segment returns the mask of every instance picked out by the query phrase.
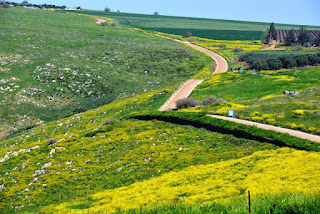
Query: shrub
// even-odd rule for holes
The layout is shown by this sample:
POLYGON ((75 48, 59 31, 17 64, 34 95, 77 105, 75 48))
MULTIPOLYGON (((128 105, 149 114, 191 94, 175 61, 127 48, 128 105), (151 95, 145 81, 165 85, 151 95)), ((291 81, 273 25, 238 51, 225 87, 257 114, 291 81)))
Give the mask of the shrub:
POLYGON ((282 62, 278 59, 268 59, 267 61, 269 68, 269 69, 274 70, 278 70, 282 68, 282 62))
POLYGON ((244 50, 242 48, 236 47, 234 48, 233 48, 232 52, 242 52, 244 50))
POLYGON ((190 98, 183 98, 185 99, 181 99, 176 102, 176 105, 177 109, 182 109, 187 108, 194 107, 200 104, 199 103, 197 100, 190 98))
POLYGON ((192 33, 188 31, 187 31, 185 32, 184 33, 184 37, 188 37, 192 36, 192 33))
POLYGON ((21 5, 25 6, 29 4, 28 1, 26 1, 26 0, 22 2, 21 5))
POLYGON ((54 145, 58 143, 59 142, 55 139, 49 139, 48 141, 47 139, 47 144, 50 145, 54 145))
POLYGON ((10 8, 10 5, 6 3, 4 3, 3 6, 5 8, 10 8))
POLYGON ((296 62, 297 62, 297 66, 305 66, 309 64, 308 57, 305 55, 298 55, 300 56, 295 56, 296 62))
POLYGON ((315 65, 319 63, 320 63, 320 57, 318 55, 314 54, 307 54, 308 60, 310 65, 315 65))
POLYGON ((218 102, 217 101, 217 100, 215 96, 209 96, 209 97, 202 101, 201 104, 201 105, 206 106, 212 105, 218 102))
POLYGON ((106 26, 110 25, 106 22, 102 22, 101 24, 100 22, 100 26, 106 26))
POLYGON ((111 11, 110 8, 107 7, 103 10, 106 12, 110 12, 111 11))
POLYGON ((115 123, 114 122, 114 120, 110 119, 109 119, 105 121, 104 120, 103 125, 107 125, 115 123))
POLYGON ((112 23, 111 25, 112 27, 116 27, 118 25, 116 23, 112 23))
POLYGON ((288 56, 283 56, 279 57, 279 59, 282 63, 282 67, 285 68, 292 68, 297 66, 297 62, 296 61, 293 57, 292 55, 288 56))

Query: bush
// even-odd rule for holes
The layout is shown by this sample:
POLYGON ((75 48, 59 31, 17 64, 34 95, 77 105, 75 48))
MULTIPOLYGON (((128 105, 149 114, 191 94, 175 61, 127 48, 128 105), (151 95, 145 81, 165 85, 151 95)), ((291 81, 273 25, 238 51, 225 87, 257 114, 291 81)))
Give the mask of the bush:
POLYGON ((274 70, 278 70, 282 68, 282 62, 278 59, 268 59, 267 61, 269 69, 274 70))
POLYGON ((305 55, 298 55, 300 56, 295 56, 296 62, 297 62, 297 66, 301 66, 299 67, 305 66, 309 64, 308 57, 305 55))
POLYGON ((201 104, 203 106, 207 106, 212 105, 218 102, 218 101, 215 96, 209 96, 209 97, 202 101, 201 104))
POLYGON ((278 58, 282 63, 282 67, 285 68, 292 68, 297 66, 296 60, 294 59, 292 55, 286 56, 288 55, 283 55, 285 56, 281 56, 278 58))
POLYGON ((185 99, 181 99, 176 102, 176 105, 177 109, 182 109, 187 108, 194 107, 200 104, 199 101, 196 100, 191 98, 183 98, 185 99))
POLYGON ((184 32, 184 37, 188 37, 192 36, 192 33, 188 31, 186 32, 184 32))
POLYGON ((116 27, 118 25, 116 23, 112 23, 111 25, 112 27, 116 27))
POLYGON ((231 51, 234 52, 242 52, 244 50, 242 48, 236 47, 231 51))
POLYGON ((105 121, 104 120, 103 125, 107 125, 115 123, 114 122, 114 120, 109 119, 105 121))
POLYGON ((3 6, 5 8, 10 8, 10 5, 6 3, 4 3, 3 6))
POLYGON ((100 22, 100 26, 106 26, 110 25, 106 22, 102 22, 101 24, 100 22))
POLYGON ((55 139, 49 139, 48 141, 47 139, 47 144, 50 145, 54 145, 58 143, 59 142, 55 139))
POLYGON ((310 65, 315 65, 320 63, 320 57, 318 55, 314 54, 307 54, 308 60, 310 65))

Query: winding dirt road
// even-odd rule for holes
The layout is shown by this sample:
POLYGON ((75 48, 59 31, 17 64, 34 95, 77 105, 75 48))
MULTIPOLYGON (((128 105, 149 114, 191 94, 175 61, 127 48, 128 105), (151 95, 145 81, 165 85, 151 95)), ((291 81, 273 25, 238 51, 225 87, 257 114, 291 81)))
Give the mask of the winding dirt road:
MULTIPOLYGON (((284 128, 248 121, 235 118, 228 117, 217 115, 206 115, 215 118, 231 121, 233 122, 256 127, 267 130, 272 130, 277 132, 289 134, 289 135, 309 140, 320 143, 320 136, 310 134, 302 132, 284 128)), ((187 98, 196 87, 198 85, 203 82, 204 79, 191 79, 181 85, 177 91, 162 105, 159 111, 166 111, 171 110, 176 108, 176 101, 180 99, 187 98)), ((216 73, 220 73, 228 71, 228 63, 223 57, 218 54, 214 52, 193 44, 189 42, 185 42, 177 40, 174 40, 175 41, 185 44, 209 55, 215 60, 216 66, 215 70, 210 74, 216 73)), ((96 19, 96 23, 99 24, 106 20, 100 19, 96 19)), ((170 38, 162 36, 162 37, 173 40, 170 38)))
MULTIPOLYGON (((198 85, 203 82, 204 79, 191 79, 181 85, 178 90, 174 93, 172 95, 160 108, 159 111, 167 111, 169 110, 176 109, 176 102, 177 100, 187 98, 191 93, 197 86, 198 85)), ((183 42, 178 40, 174 40, 176 41, 187 45, 193 48, 205 53, 209 55, 214 59, 216 63, 216 66, 215 70, 210 74, 214 73, 218 73, 225 72, 228 70, 228 64, 226 60, 221 56, 218 54, 214 52, 188 42, 183 42)))
MULTIPOLYGON (((231 121, 233 122, 256 127, 267 130, 272 130, 281 133, 285 133, 300 138, 309 140, 320 143, 320 136, 310 134, 302 132, 284 128, 248 121, 235 118, 228 117, 217 115, 206 115, 215 118, 231 121)), ((171 110, 176 108, 176 101, 180 99, 187 98, 196 87, 198 85, 203 82, 204 79, 191 79, 180 86, 178 90, 162 105, 159 111, 166 111, 171 110)), ((203 52, 210 55, 214 59, 216 63, 216 70, 212 73, 219 73, 224 72, 228 70, 228 65, 225 59, 216 53, 188 42, 184 42, 176 40, 178 42, 183 43, 203 52)))

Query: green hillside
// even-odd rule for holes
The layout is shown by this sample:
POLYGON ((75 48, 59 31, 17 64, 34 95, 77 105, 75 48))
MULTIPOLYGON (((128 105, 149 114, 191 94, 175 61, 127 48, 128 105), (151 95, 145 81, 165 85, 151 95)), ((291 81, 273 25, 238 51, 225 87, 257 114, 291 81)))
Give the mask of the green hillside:
MULTIPOLYGON (((270 23, 254 22, 227 20, 197 18, 154 15, 148 15, 125 13, 123 13, 83 10, 81 11, 69 11, 71 12, 111 18, 122 25, 139 28, 146 30, 157 31, 171 34, 182 35, 187 31, 191 32, 193 36, 212 39, 223 40, 263 40, 266 34, 266 30, 270 28, 270 23)), ((276 23, 275 25, 276 29, 297 29, 301 26, 276 23)), ((320 30, 320 26, 305 26, 306 29, 311 30, 320 30)))
MULTIPOLYGON (((221 74, 217 74, 206 80, 191 94, 191 97, 201 100, 211 95, 226 101, 225 103, 216 104, 206 108, 207 112, 216 114, 227 115, 228 110, 235 110, 236 117, 248 120, 286 127, 307 132, 318 134, 320 133, 320 90, 319 86, 320 82, 320 67, 314 67, 312 68, 305 68, 274 71, 261 71, 258 73, 236 73, 230 72, 221 74), (284 96, 284 90, 291 91, 296 91, 301 94, 292 96, 284 96)), ((203 107, 195 107, 183 111, 202 111, 203 107)))
POLYGON ((6 9, 0 8, 1 17, 0 30, 1 47, 0 54, 1 65, 0 76, 0 138, 23 128, 29 128, 41 123, 72 115, 110 102, 121 97, 132 96, 137 93, 162 88, 166 86, 177 86, 183 81, 196 74, 199 78, 199 71, 203 70, 203 77, 207 76, 212 70, 213 63, 210 58, 194 50, 177 43, 151 35, 109 26, 102 27, 96 24, 94 19, 74 15, 38 10, 29 10, 21 8, 12 8, 6 9))
MULTIPOLYGON (((208 56, 179 43, 122 27, 100 26, 92 18, 58 11, 29 10, 21 8, 0 9, 0 13, 6 18, 0 24, 1 51, 0 92, 0 127, 2 132, 28 127, 0 140, 0 213, 233 213, 240 214, 248 212, 247 193, 251 191, 252 213, 317 213, 320 208, 320 144, 283 134, 211 118, 203 115, 209 112, 224 114, 230 108, 237 110, 237 116, 250 119, 248 115, 263 118, 262 123, 272 119, 281 125, 285 122, 304 124, 307 130, 317 134, 319 110, 319 67, 274 71, 262 71, 256 74, 227 72, 222 74, 215 74, 208 78, 193 92, 192 97, 200 99, 213 95, 226 101, 205 107, 197 107, 174 112, 157 112, 159 108, 182 82, 188 79, 206 77, 212 70, 214 63, 208 56), (284 89, 301 91, 301 96, 287 97, 278 95, 284 89), (171 117, 169 123, 159 119, 139 119, 136 115, 163 116, 171 117), (183 119, 189 123, 179 123, 183 119)), ((245 52, 260 50, 264 46, 258 41, 224 41, 194 40, 212 49, 221 46, 221 51, 228 56, 228 60, 237 55, 232 49, 241 45, 245 52)))

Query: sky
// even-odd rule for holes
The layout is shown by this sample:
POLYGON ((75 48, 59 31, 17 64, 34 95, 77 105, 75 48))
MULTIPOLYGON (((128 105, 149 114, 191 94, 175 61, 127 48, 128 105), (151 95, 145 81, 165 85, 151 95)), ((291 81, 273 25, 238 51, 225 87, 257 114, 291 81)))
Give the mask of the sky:
MULTIPOLYGON (((279 23, 288 24, 311 25, 320 26, 320 0, 242 0, 172 0, 89 0, 30 0, 27 2, 35 4, 44 4, 44 3, 70 7, 75 7, 79 6, 84 9, 103 10, 107 7, 114 11, 120 10, 122 12, 145 14, 153 14, 156 10, 161 15, 192 17, 220 19, 236 20, 279 23)), ((18 3, 23 1, 14 1, 18 3)))

